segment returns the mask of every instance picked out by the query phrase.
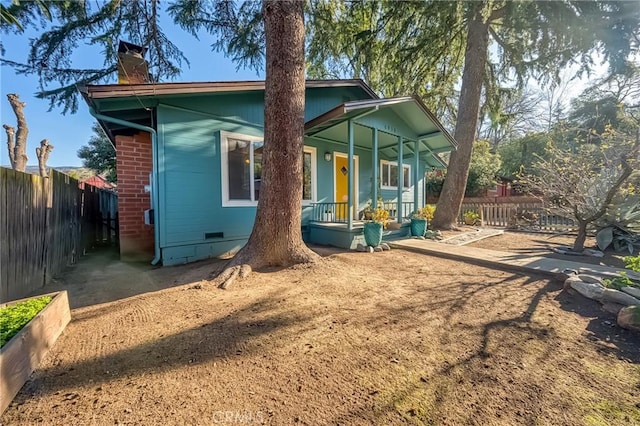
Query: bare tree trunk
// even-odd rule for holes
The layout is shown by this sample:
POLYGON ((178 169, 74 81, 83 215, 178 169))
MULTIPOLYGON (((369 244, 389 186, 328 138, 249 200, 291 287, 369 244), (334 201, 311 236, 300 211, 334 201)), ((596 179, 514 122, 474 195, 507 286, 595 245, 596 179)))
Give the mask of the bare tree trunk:
POLYGON ((25 171, 28 158, 26 154, 28 128, 24 112, 25 103, 19 100, 19 95, 15 94, 8 94, 7 98, 16 116, 17 122, 17 133, 14 127, 5 124, 3 126, 7 134, 7 143, 11 164, 14 170, 23 172, 25 171))
POLYGON ((293 264, 318 261, 319 257, 302 242, 301 227, 302 174, 303 163, 305 87, 303 0, 264 0, 262 9, 265 23, 266 49, 265 116, 265 125, 261 189, 253 230, 247 243, 238 253, 216 280, 221 287, 225 288, 233 282, 236 277, 244 277, 253 269, 268 266, 288 266, 293 264))
POLYGON ((38 160, 39 166, 40 175, 43 177, 48 177, 46 166, 50 153, 54 148, 54 146, 49 144, 48 139, 43 139, 40 143, 40 147, 36 148, 36 152, 38 160))
POLYGON ((590 222, 584 221, 579 221, 578 224, 577 236, 573 246, 573 251, 580 253, 584 250, 584 244, 586 240, 587 234, 587 227, 590 222))
POLYGON ((482 15, 483 3, 479 2, 473 5, 469 19, 468 26, 465 59, 455 132, 455 138, 459 145, 458 149, 452 152, 445 180, 432 223, 432 227, 439 229, 450 229, 455 228, 457 219, 464 196, 473 145, 476 136, 481 94, 484 78, 489 36, 489 24, 482 15))

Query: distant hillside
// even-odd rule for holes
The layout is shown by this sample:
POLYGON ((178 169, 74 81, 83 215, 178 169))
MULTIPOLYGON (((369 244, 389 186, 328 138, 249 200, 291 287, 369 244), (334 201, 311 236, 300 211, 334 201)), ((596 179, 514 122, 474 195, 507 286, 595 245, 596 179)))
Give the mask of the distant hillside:
MULTIPOLYGON (((60 172, 68 175, 78 180, 84 180, 89 178, 97 174, 92 170, 83 167, 63 166, 57 166, 55 167, 50 167, 60 172)), ((25 172, 32 174, 39 175, 39 166, 27 166, 25 172)))

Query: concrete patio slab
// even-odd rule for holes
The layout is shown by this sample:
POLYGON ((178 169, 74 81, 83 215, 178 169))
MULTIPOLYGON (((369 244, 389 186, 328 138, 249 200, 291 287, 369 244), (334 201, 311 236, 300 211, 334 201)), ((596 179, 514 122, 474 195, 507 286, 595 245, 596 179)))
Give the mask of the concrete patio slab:
POLYGON ((567 275, 563 271, 570 270, 580 271, 580 273, 599 275, 609 275, 619 273, 622 269, 563 260, 484 249, 473 247, 451 245, 425 240, 404 239, 388 243, 391 247, 450 259, 459 260, 483 266, 512 270, 528 273, 536 273, 546 275, 556 279, 564 280, 567 275))

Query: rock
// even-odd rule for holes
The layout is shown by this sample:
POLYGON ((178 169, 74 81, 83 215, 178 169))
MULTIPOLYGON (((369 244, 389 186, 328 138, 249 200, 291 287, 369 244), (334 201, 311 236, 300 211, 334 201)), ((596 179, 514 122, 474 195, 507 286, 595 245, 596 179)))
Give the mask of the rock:
POLYGON ((636 298, 640 299, 640 288, 627 286, 627 287, 620 288, 622 289, 620 290, 636 298))
POLYGON ((604 257, 604 253, 602 251, 593 249, 585 249, 582 253, 588 256, 601 258, 604 257))
POLYGON ((367 251, 366 246, 362 245, 363 244, 358 243, 356 249, 359 252, 365 252, 367 251))
POLYGON ((628 306, 631 305, 640 305, 640 300, 628 294, 618 290, 606 288, 602 297, 602 302, 610 302, 617 303, 628 306))
POLYGON ((382 252, 383 250, 381 246, 376 246, 378 247, 374 247, 374 251, 377 252, 382 252))
POLYGON ((595 276, 586 274, 578 274, 578 278, 580 278, 583 282, 590 283, 598 284, 602 285, 603 283, 601 279, 595 276))
POLYGON ((367 249, 366 249, 369 253, 373 253, 374 252, 374 248, 371 246, 367 246, 367 249))
POLYGON ((571 288, 572 288, 585 297, 595 300, 600 301, 602 298, 605 290, 603 286, 598 284, 592 283, 587 283, 579 279, 578 276, 571 276, 565 281, 565 285, 568 281, 571 288))
POLYGON ((385 251, 387 251, 391 250, 390 246, 387 243, 383 243, 379 246, 385 251))
POLYGON ((640 332, 640 306, 629 306, 622 308, 618 314, 617 318, 617 322, 619 326, 627 329, 635 331, 640 332))
POLYGON ((425 237, 423 236, 418 236, 417 239, 421 240, 425 240, 425 237))
POLYGON ((615 314, 617 315, 621 309, 625 307, 626 306, 617 303, 607 302, 602 305, 603 310, 610 313, 615 314))
POLYGON ((577 271, 574 269, 566 268, 568 269, 564 269, 563 272, 566 275, 578 275, 578 271, 577 271))

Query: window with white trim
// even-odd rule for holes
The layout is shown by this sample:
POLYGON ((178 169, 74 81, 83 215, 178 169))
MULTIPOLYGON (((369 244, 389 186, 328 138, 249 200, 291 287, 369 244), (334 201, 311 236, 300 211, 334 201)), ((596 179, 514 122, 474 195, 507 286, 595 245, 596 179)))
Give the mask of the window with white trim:
POLYGON ((302 200, 303 204, 308 204, 316 201, 317 182, 316 169, 317 160, 316 153, 316 148, 305 146, 303 154, 303 193, 302 200))
MULTIPOLYGON (((224 132, 220 132, 221 140, 222 205, 226 207, 235 206, 256 206, 259 198, 262 176, 262 159, 264 143, 262 138, 239 134, 224 132)), ((316 149, 312 147, 304 147, 303 166, 303 203, 309 203, 316 200, 316 149)))
MULTIPOLYGON (((396 162, 381 160, 380 163, 380 171, 381 187, 385 189, 397 189, 398 183, 398 163, 396 162)), ((410 175, 411 177, 410 169, 410 165, 406 164, 402 164, 403 176, 403 188, 409 189, 411 185, 410 175)))

